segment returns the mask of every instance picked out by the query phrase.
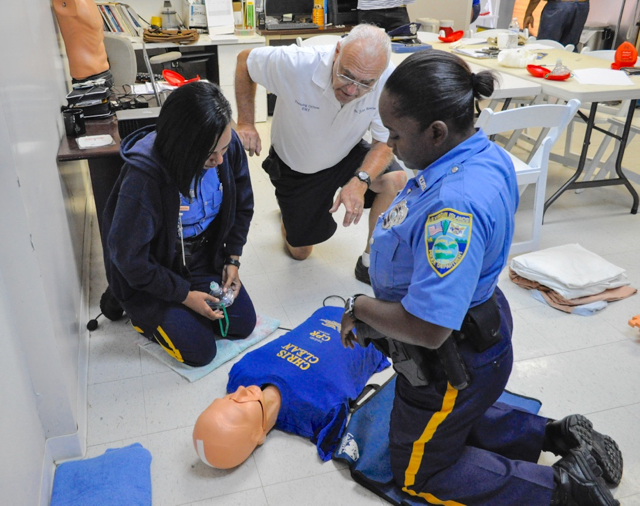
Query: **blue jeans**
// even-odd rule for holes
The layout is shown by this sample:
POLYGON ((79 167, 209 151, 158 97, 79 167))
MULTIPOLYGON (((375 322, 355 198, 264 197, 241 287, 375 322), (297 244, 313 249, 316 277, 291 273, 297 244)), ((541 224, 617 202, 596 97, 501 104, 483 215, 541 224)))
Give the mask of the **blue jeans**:
POLYGON ((557 41, 564 45, 572 44, 577 46, 589 12, 589 1, 578 2, 578 1, 567 2, 553 1, 548 1, 542 12, 538 32, 537 39, 549 39, 557 41))

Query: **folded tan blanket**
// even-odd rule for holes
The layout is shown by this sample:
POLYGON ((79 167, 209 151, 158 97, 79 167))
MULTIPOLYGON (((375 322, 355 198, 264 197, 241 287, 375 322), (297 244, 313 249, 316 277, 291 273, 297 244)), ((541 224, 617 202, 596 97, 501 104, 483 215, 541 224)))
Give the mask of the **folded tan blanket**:
POLYGON ((571 299, 567 299, 563 297, 555 291, 535 281, 532 281, 518 275, 511 269, 509 269, 509 278, 516 284, 526 289, 534 289, 538 290, 550 306, 568 313, 572 313, 574 307, 598 301, 605 301, 609 302, 623 299, 634 295, 638 290, 628 285, 606 290, 598 294, 571 299))

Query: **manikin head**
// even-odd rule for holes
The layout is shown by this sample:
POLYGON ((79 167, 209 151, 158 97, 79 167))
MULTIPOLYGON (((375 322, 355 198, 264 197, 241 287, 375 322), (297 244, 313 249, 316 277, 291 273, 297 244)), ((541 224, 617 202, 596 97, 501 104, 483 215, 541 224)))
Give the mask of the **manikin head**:
MULTIPOLYGON (((241 386, 233 393, 214 401, 198 418, 194 427, 193 436, 194 446, 201 460, 212 467, 220 469, 227 469, 235 467, 242 463, 249 457, 256 447, 264 442, 267 434, 274 424, 280 406, 279 401, 279 393, 275 387, 266 387, 277 391, 277 402, 270 402, 265 399, 265 393, 259 386, 254 385, 247 387, 241 386)), ((271 390, 266 395, 270 397, 271 390)))

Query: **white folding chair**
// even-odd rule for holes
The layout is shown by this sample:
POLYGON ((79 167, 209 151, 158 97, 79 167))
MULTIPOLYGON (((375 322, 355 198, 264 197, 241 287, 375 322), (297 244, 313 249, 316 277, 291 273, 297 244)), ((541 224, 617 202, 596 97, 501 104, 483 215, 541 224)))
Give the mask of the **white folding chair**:
POLYGON ((575 47, 573 44, 569 44, 566 46, 561 43, 551 39, 537 39, 534 37, 530 37, 528 41, 529 42, 545 45, 555 49, 560 49, 572 52, 575 47))
POLYGON ((487 30, 479 30, 475 33, 475 37, 480 38, 488 39, 490 37, 496 37, 500 34, 503 34, 508 33, 508 29, 491 29, 487 30))
POLYGON ((539 248, 545 201, 545 194, 549 156, 551 149, 576 112, 580 105, 580 100, 573 99, 565 105, 551 104, 533 105, 494 113, 490 108, 485 108, 478 119, 475 126, 481 129, 488 135, 528 128, 544 128, 549 129, 547 134, 529 162, 525 162, 510 153, 508 153, 514 163, 520 195, 528 184, 536 184, 534 201, 532 231, 530 239, 512 244, 510 254, 518 254, 539 248))
POLYGON ((338 35, 324 34, 303 39, 300 37, 296 37, 296 44, 301 47, 303 46, 320 45, 335 45, 342 37, 338 35))

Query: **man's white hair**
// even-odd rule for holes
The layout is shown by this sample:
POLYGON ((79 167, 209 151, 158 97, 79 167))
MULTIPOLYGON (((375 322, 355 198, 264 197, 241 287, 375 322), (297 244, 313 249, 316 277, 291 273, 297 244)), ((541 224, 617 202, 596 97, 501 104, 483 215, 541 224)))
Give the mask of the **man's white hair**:
POLYGON ((357 41, 362 41, 361 47, 364 55, 371 56, 375 56, 381 53, 386 57, 386 63, 389 63, 391 52, 391 45, 390 38, 384 30, 372 24, 363 23, 355 26, 340 42, 340 46, 341 50, 345 48, 349 45, 357 41))

